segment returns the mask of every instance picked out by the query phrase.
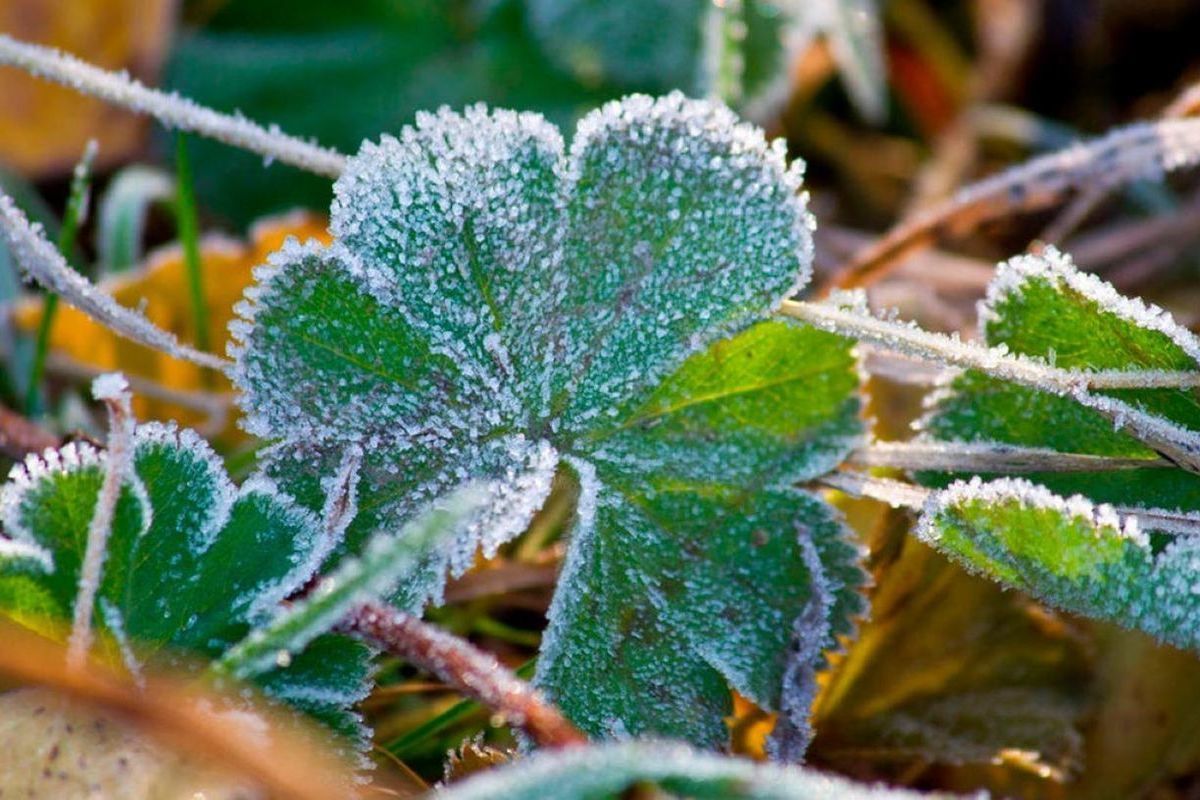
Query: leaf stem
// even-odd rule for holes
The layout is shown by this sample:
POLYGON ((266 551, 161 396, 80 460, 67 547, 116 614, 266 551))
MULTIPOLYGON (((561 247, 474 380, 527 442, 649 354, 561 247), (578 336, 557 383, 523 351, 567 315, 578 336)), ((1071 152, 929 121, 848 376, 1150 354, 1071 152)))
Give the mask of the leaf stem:
MULTIPOLYGON (((929 499, 937 491, 902 481, 871 476, 865 473, 850 471, 838 471, 822 477, 816 482, 826 487, 840 491, 852 496, 872 499, 889 504, 893 507, 923 510, 929 499)), ((1120 515, 1136 518, 1140 527, 1163 533, 1179 535, 1200 535, 1200 514, 1172 510, 1122 506, 1113 506, 1113 510, 1120 515)))
POLYGON ((119 373, 100 376, 93 384, 93 394, 107 406, 109 429, 104 475, 87 533, 85 553, 80 568, 71 629, 66 658, 70 669, 83 669, 92 641, 92 619, 116 507, 124 480, 132 465, 132 443, 134 420, 131 408, 131 397, 125 379, 119 373))
MULTIPOLYGON (((87 142, 82 157, 74 169, 63 219, 56 242, 58 251, 68 263, 75 246, 78 230, 86 217, 91 174, 98 147, 95 138, 87 142)), ((42 314, 39 323, 26 391, 25 410, 28 415, 39 415, 42 410, 40 385, 44 374, 46 359, 59 300, 58 295, 49 291, 45 297, 42 314)))
POLYGON ((1066 453, 1044 448, 1028 447, 992 442, 916 442, 875 442, 850 454, 847 463, 855 466, 916 470, 987 473, 1058 472, 1096 472, 1146 468, 1170 468, 1175 466, 1166 459, 1150 457, 1113 457, 1088 454, 1066 453))
MULTIPOLYGON (((49 290, 58 293, 69 303, 119 334, 148 347, 205 367, 221 370, 227 365, 224 360, 214 355, 200 352, 179 342, 173 335, 157 327, 141 314, 122 306, 73 269, 45 237, 40 228, 32 225, 10 196, 0 190, 0 232, 27 276, 49 290)), ((6 38, 0 35, 0 45, 6 38)))
POLYGON ((241 117, 222 114, 174 94, 153 90, 124 73, 106 71, 56 49, 30 44, 0 33, 0 63, 20 68, 36 76, 65 86, 79 92, 97 97, 111 104, 154 117, 165 126, 194 132, 322 176, 336 178, 344 168, 346 157, 335 151, 282 133, 275 126, 265 127, 241 117))
POLYGON ((477 649, 467 642, 422 621, 413 615, 398 611, 379 603, 368 603, 353 612, 342 625, 343 630, 356 635, 433 674, 457 690, 500 712, 542 746, 563 747, 586 744, 587 738, 555 708, 546 702, 540 693, 500 664, 493 656, 477 649))

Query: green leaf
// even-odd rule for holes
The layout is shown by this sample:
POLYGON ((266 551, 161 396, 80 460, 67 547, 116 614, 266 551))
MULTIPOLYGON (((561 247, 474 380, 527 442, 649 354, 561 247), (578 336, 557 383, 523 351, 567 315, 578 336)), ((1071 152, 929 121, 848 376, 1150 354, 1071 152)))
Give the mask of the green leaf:
POLYGON ((380 532, 366 547, 361 558, 345 558, 336 570, 325 576, 303 597, 275 616, 270 622, 251 631, 247 637, 224 653, 212 668, 218 674, 231 674, 239 678, 249 678, 266 671, 281 659, 288 660, 320 635, 333 628, 347 613, 366 599, 389 594, 420 566, 425 554, 453 539, 466 520, 478 512, 482 499, 480 492, 469 487, 457 492, 410 522, 397 534, 380 532))
MULTIPOLYGON (((616 95, 616 89, 583 85, 548 62, 526 30, 522 3, 512 0, 488 4, 423 0, 334 4, 320 0, 295 0, 283 15, 266 3, 229 3, 203 29, 183 38, 173 50, 166 81, 172 89, 207 106, 276 124, 294 134, 315 137, 324 144, 352 153, 363 140, 411 123, 417 111, 446 104, 457 108, 479 100, 516 107, 537 109, 566 124, 578 113, 616 95)), ((318 208, 329 205, 329 182, 280 165, 264 170, 261 158, 199 139, 191 147, 197 164, 196 191, 203 205, 244 225, 266 213, 302 205, 318 208)))
MULTIPOLYGON (((133 473, 119 495, 100 584, 95 624, 120 645, 120 656, 135 675, 147 658, 186 669, 198 659, 214 659, 269 618, 284 599, 303 586, 314 572, 322 530, 317 518, 260 478, 235 488, 214 453, 195 432, 158 424, 139 426, 134 437, 133 473)), ((63 632, 72 614, 88 526, 96 505, 107 456, 85 444, 71 444, 15 467, 0 496, 6 538, 0 540, 0 611, 27 625, 63 632)), ((367 664, 362 664, 330 709, 358 700, 367 664)), ((312 688, 276 673, 267 680, 268 687, 288 685, 293 695, 312 688)), ((358 649, 347 641, 333 650, 358 649)))
POLYGON ((1200 649, 1200 545, 1194 537, 1182 536, 1156 547, 1134 518, 1118 516, 1109 505, 1096 506, 1078 496, 1066 500, 1025 480, 1002 479, 983 484, 978 478, 935 492, 926 504, 917 532, 920 537, 975 571, 1027 592, 1067 611, 1115 621, 1181 647, 1200 649))
POLYGON ((457 574, 523 530, 543 502, 564 457, 584 481, 584 497, 541 666, 543 683, 581 725, 595 733, 660 732, 718 746, 731 684, 769 708, 786 710, 780 749, 797 756, 804 743, 813 671, 861 606, 857 552, 823 503, 787 486, 833 468, 861 437, 855 363, 847 340, 789 323, 763 321, 809 274, 812 224, 800 189, 800 169, 725 108, 675 95, 656 100, 639 95, 607 106, 582 120, 569 150, 554 127, 536 115, 473 108, 418 116, 417 126, 363 148, 335 186, 331 247, 291 245, 276 254, 239 310, 234 374, 252 432, 281 439, 265 460, 267 471, 304 503, 317 509, 325 494, 322 482, 352 452, 363 453, 356 514, 336 558, 359 552, 376 529, 393 531, 429 500, 468 480, 482 481, 486 506, 394 599, 406 608, 438 596, 446 571, 457 574), (649 717, 644 692, 662 693, 665 712, 649 717))
MULTIPOLYGON (((1093 276, 1077 271, 1067 257, 1051 250, 1041 257, 1020 257, 1000 266, 982 313, 982 334, 988 345, 1004 345, 1014 353, 1045 360, 1061 368, 1088 370, 1195 370, 1200 359, 1200 342, 1162 311, 1117 294, 1113 288, 1093 276)), ((1156 453, 1089 406, 1115 402, 1128 409, 1128 417, 1144 413, 1179 431, 1179 439, 1200 434, 1200 391, 1193 389, 1135 389, 1083 392, 1072 397, 1011 385, 971 370, 956 379, 922 424, 927 434, 946 441, 999 442, 1096 455, 1155 458, 1156 453)), ((1081 493, 1095 501, 1154 508, 1200 510, 1200 476, 1178 468, 1150 468, 1092 473, 1037 473, 1028 477, 1063 495, 1081 493)), ((944 486, 946 476, 924 475, 925 482, 944 486)))
POLYGON ((429 796, 449 800, 539 800, 546 796, 547 787, 554 787, 554 796, 560 800, 617 800, 638 787, 653 786, 673 796, 710 800, 871 800, 935 798, 939 795, 868 786, 800 767, 783 767, 697 752, 681 745, 646 741, 541 752, 509 766, 495 768, 437 791, 429 796))

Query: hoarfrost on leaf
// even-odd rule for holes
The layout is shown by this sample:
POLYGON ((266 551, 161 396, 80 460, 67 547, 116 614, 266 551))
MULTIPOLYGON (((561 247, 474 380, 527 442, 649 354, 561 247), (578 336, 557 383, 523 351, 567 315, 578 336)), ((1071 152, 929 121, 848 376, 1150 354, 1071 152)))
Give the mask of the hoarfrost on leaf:
MULTIPOLYGON (((320 521, 261 477, 235 488, 213 450, 194 431, 153 423, 133 428, 129 469, 125 469, 112 510, 103 564, 92 593, 79 592, 79 579, 85 568, 85 542, 80 533, 91 525, 112 454, 79 442, 29 458, 14 468, 0 493, 0 506, 7 538, 0 540, 0 612, 43 631, 47 620, 69 621, 77 601, 95 606, 82 612, 94 614, 100 646, 115 646, 114 657, 125 663, 135 678, 148 659, 187 670, 198 659, 215 659, 275 613, 280 602, 304 586, 315 570, 313 553, 320 540, 320 521)), ((346 718, 349 706, 364 695, 368 664, 363 646, 343 637, 325 636, 313 643, 325 665, 341 666, 342 693, 331 702, 307 701, 296 705, 321 719, 346 718)), ((260 677, 266 692, 287 701, 292 693, 306 697, 304 686, 327 679, 304 665, 310 656, 306 650, 287 670, 276 669, 260 677)), ((99 381, 98 394, 119 398, 124 394, 118 380, 99 381)), ((344 733, 358 735, 351 726, 343 726, 344 733)))
MULTIPOLYGON (((577 723, 596 735, 666 733, 716 746, 723 738, 729 683, 769 708, 780 708, 794 631, 819 580, 803 552, 807 541, 823 561, 832 611, 803 635, 827 648, 861 608, 857 552, 823 503, 788 486, 836 466, 862 437, 852 343, 835 335, 766 317, 810 277, 813 222, 801 186, 801 166, 722 106, 673 94, 658 100, 639 95, 603 106, 582 120, 568 149, 557 130, 536 115, 474 107, 419 115, 414 126, 361 149, 335 187, 331 246, 289 243, 259 270, 234 323, 233 372, 252 432, 279 440, 265 457, 265 472, 312 510, 324 507, 328 479, 358 452, 356 513, 331 558, 356 558, 376 531, 395 531, 431 500, 468 481, 484 486, 484 510, 405 581, 391 599, 406 609, 438 598, 446 572, 459 573, 526 528, 565 461, 583 483, 578 518, 539 671, 539 681, 577 723), (652 717, 640 699, 650 687, 671 699, 652 717)), ((803 669, 816 669, 821 647, 810 649, 803 669)))
POLYGON ((1180 535, 1158 550, 1133 518, 1120 516, 1110 506, 1094 504, 1079 495, 1064 498, 1024 479, 1000 479, 986 483, 975 477, 929 495, 916 534, 968 568, 1025 591, 1068 611, 1109 620, 1147 632, 1178 647, 1200 650, 1200 594, 1195 590, 1200 572, 1200 538, 1180 535))

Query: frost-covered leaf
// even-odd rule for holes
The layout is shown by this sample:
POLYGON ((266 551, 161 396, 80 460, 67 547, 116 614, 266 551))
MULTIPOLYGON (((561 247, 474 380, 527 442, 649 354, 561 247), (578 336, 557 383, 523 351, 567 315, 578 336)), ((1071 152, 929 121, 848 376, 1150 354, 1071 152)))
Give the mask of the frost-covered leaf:
POLYGON ((510 766, 500 767, 441 789, 429 796, 446 800, 539 800, 546 797, 547 787, 553 787, 554 796, 560 800, 616 800, 637 787, 654 786, 672 796, 714 800, 874 800, 932 798, 940 796, 859 784, 844 778, 798 767, 782 767, 698 752, 681 745, 648 741, 642 742, 591 746, 536 754, 510 766))
POLYGON ((624 619, 646 627, 646 639, 608 630, 602 638, 572 637, 570 622, 553 622, 553 644, 540 661, 545 683, 583 726, 596 733, 665 732, 715 745, 722 737, 729 682, 770 708, 784 707, 802 742, 813 667, 859 607, 857 555, 821 502, 786 487, 832 468, 861 434, 855 365, 846 340, 784 322, 762 322, 809 274, 812 223, 800 190, 800 169, 725 108, 675 95, 656 100, 636 95, 584 118, 568 150, 554 128, 538 116, 479 108, 419 116, 417 126, 363 148, 335 187, 331 246, 291 245, 275 255, 241 308, 235 374, 252 432, 282 440, 265 456, 266 470, 304 503, 317 509, 326 493, 322 483, 352 450, 362 453, 356 514, 334 559, 358 552, 375 529, 394 530, 425 503, 469 479, 485 483, 488 510, 395 597, 404 608, 438 595, 446 569, 456 574, 524 529, 547 495, 564 456, 585 481, 584 501, 554 617, 600 626, 624 619), (671 713, 651 719, 639 699, 650 686, 673 697, 671 713), (611 645, 628 649, 629 672, 613 672, 611 645), (573 662, 597 665, 595 673, 570 674, 573 662), (588 617, 587 602, 613 612, 588 617), (594 575, 620 576, 616 583, 593 582, 594 575))
POLYGON ((1110 620, 1151 634, 1164 641, 1193 650, 1200 649, 1200 538, 1185 535, 1162 542, 1152 540, 1133 518, 1119 516, 1110 506, 1094 505, 1079 495, 1065 499, 1025 480, 1003 479, 985 483, 976 478, 933 493, 925 506, 916 534, 971 569, 1028 592, 1067 611, 1110 620))
MULTIPOLYGON (((96 627, 105 632, 129 670, 138 675, 141 661, 149 658, 187 668, 195 658, 213 658, 272 616, 280 602, 304 585, 317 566, 315 556, 323 530, 315 515, 294 503, 263 478, 235 488, 212 449, 192 431, 152 423, 139 427, 134 436, 133 475, 124 484, 116 506, 94 612, 96 627)), ((16 466, 0 495, 5 535, 0 541, 0 611, 26 624, 62 633, 63 621, 69 620, 78 588, 86 532, 95 509, 108 455, 85 444, 71 444, 16 466), (22 548, 37 551, 33 557, 20 552, 22 548)), ((361 646, 339 637, 326 642, 334 659, 339 651, 362 668, 345 691, 360 699, 366 666, 357 655, 361 646)), ((272 685, 303 689, 276 673, 272 685)), ((348 705, 340 696, 332 709, 348 705)))
MULTIPOLYGON (((1049 249, 1043 256, 1022 256, 1001 265, 980 315, 982 334, 988 344, 1005 346, 1015 353, 1043 359, 1063 369, 1136 371, 1195 370, 1200 362, 1200 341, 1159 309, 1119 295, 1111 286, 1075 268, 1067 257, 1049 249)), ((1072 398, 1006 383, 970 370, 955 379, 922 423, 928 435, 945 441, 989 441, 1048 448, 1066 452, 1153 459, 1157 453, 1090 406, 1119 404, 1131 428, 1143 417, 1159 420, 1177 432, 1179 440, 1200 436, 1200 390, 1141 388, 1079 392, 1072 398)), ((1096 501, 1152 508, 1200 510, 1200 476, 1181 469, 1149 468, 1093 473, 1047 473, 1028 476, 1062 494, 1081 493, 1096 501)))
POLYGON ((821 500, 788 488, 751 491, 656 482, 648 486, 633 485, 611 470, 591 472, 581 464, 580 519, 551 613, 536 680, 576 723, 593 735, 620 738, 654 732, 717 747, 728 737, 722 720, 732 709, 726 682, 763 707, 779 709, 789 704, 795 691, 804 696, 788 725, 804 730, 814 687, 811 673, 823 663, 822 652, 836 645, 830 625, 837 609, 840 624, 862 608, 857 590, 863 578, 848 584, 842 575, 832 575, 823 564, 853 564, 855 554, 840 523, 821 500), (814 542, 845 548, 839 553, 815 553, 814 542))
POLYGON ((216 671, 246 678, 260 674, 282 659, 288 661, 318 636, 331 629, 355 606, 393 592, 396 586, 419 567, 426 552, 453 538, 466 521, 477 514, 486 494, 468 486, 409 522, 399 533, 380 532, 365 546, 362 556, 343 559, 337 569, 322 578, 307 594, 228 650, 213 667, 216 671))

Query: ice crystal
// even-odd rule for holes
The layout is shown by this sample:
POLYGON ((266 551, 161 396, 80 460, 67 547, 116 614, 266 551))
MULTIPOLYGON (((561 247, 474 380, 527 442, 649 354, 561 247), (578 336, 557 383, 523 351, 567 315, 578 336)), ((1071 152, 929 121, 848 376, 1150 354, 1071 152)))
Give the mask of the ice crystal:
POLYGON ((280 440, 264 458, 267 472, 314 510, 328 503, 329 481, 356 452, 357 511, 333 557, 356 558, 376 531, 395 532, 426 503, 468 480, 484 487, 485 509, 401 586, 393 599, 405 609, 439 596, 446 571, 457 574, 523 530, 547 497, 564 457, 583 484, 577 523, 539 668, 539 681, 582 726, 597 734, 667 732, 716 746, 723 737, 729 683, 767 707, 779 708, 795 637, 823 644, 803 650, 808 671, 859 606, 855 592, 862 579, 839 524, 820 501, 786 487, 831 469, 861 437, 855 361, 845 338, 766 317, 810 276, 812 222, 801 187, 801 168, 725 107, 672 95, 658 100, 638 95, 604 106, 581 120, 570 148, 541 116, 474 107, 419 115, 414 126, 361 149, 335 187, 331 246, 290 243, 260 268, 233 327, 234 372, 251 432, 280 440), (793 629, 818 588, 836 610, 813 621, 813 631, 793 629), (662 715, 650 715, 640 700, 648 686, 670 698, 662 715), (810 544, 826 563, 827 584, 804 558, 810 544), (637 615, 637 631, 618 622, 637 615))

